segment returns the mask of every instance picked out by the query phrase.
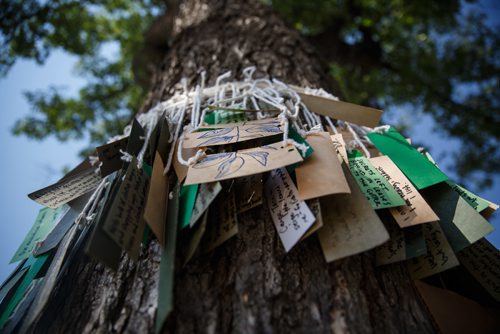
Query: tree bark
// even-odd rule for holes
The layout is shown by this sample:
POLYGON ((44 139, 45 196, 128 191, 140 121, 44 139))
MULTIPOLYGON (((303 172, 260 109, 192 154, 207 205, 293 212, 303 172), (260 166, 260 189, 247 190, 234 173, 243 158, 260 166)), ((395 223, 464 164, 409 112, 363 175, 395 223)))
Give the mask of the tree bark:
MULTIPOLYGON (((375 267, 373 251, 328 264, 325 260, 316 236, 308 238, 286 254, 281 245, 265 205, 238 216, 239 234, 211 252, 194 259, 184 267, 177 260, 175 279, 175 306, 164 328, 164 332, 187 333, 199 332, 216 333, 234 332, 275 333, 305 332, 310 333, 427 333, 435 331, 432 321, 403 264, 375 267)), ((213 85, 217 76, 229 70, 237 77, 245 66, 257 65, 256 76, 263 75, 301 86, 320 87, 339 95, 338 88, 329 75, 327 65, 321 61, 313 48, 295 31, 286 25, 274 12, 259 1, 190 0, 181 4, 173 28, 174 36, 169 50, 155 76, 151 91, 144 105, 144 110, 169 97, 174 91, 183 77, 187 77, 190 86, 196 85, 202 70, 207 70, 207 85, 213 85)), ((82 254, 74 261, 50 300, 47 309, 31 329, 37 333, 142 333, 153 332, 157 300, 160 247, 154 239, 142 252, 139 261, 133 262, 124 254, 118 271, 114 272, 82 254)))

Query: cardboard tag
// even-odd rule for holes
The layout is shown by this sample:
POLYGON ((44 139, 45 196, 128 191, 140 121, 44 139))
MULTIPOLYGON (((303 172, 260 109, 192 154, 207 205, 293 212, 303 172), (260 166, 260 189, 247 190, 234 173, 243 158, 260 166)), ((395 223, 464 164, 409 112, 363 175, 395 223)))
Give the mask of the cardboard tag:
POLYGON ((218 181, 261 173, 302 161, 302 158, 293 145, 282 146, 281 142, 264 146, 233 152, 228 152, 208 155, 205 159, 189 167, 188 173, 185 183, 185 185, 218 181))
POLYGON ((309 228, 305 234, 301 237, 300 241, 304 240, 313 234, 320 229, 323 225, 323 221, 321 211, 320 199, 316 198, 306 201, 306 204, 309 208, 314 216, 315 220, 314 224, 309 228))
POLYGON ((459 265, 458 259, 457 259, 440 226, 437 222, 423 224, 424 236, 426 241, 427 251, 426 255, 421 256, 411 259, 408 263, 408 267, 410 274, 414 279, 418 279, 433 275, 459 265))
POLYGON ((489 207, 489 202, 476 195, 464 188, 456 184, 449 180, 445 182, 464 199, 470 205, 478 212, 480 212, 484 210, 489 207))
POLYGON ((189 226, 193 227, 194 225, 203 214, 205 212, 222 189, 220 182, 209 183, 201 184, 198 188, 198 193, 196 196, 196 200, 194 204, 190 221, 189 226))
POLYGON ((93 229, 89 239, 85 247, 85 253, 92 257, 94 259, 104 264, 113 270, 117 270, 120 260, 122 250, 111 238, 104 230, 103 227, 108 209, 112 202, 114 197, 120 186, 120 180, 122 171, 121 170, 109 175, 106 180, 112 184, 108 186, 104 192, 99 202, 97 209, 97 213, 93 229))
POLYGON ((193 232, 189 242, 185 257, 184 258, 184 267, 188 263, 197 251, 203 237, 205 233, 209 214, 209 209, 206 209, 201 219, 200 223, 193 227, 193 232))
POLYGON ((132 122, 131 133, 130 131, 129 139, 127 144, 126 151, 127 152, 131 155, 135 156, 139 153, 142 148, 144 142, 145 134, 144 130, 138 121, 134 118, 132 122))
POLYGON ((457 256, 460 262, 497 302, 500 302, 500 252, 489 242, 484 238, 459 252, 457 256))
POLYGON ((9 263, 13 263, 25 259, 29 257, 37 242, 38 242, 44 239, 54 226, 56 221, 59 216, 64 214, 68 211, 69 207, 66 206, 55 209, 49 208, 44 208, 40 210, 38 215, 30 230, 17 250, 9 263))
POLYGON ((328 132, 322 132, 307 136, 307 140, 312 147, 314 151, 312 155, 295 169, 299 199, 306 200, 334 194, 347 193, 351 193, 344 175, 334 147, 328 132))
POLYGON ((199 186, 197 183, 192 185, 186 185, 182 186, 180 191, 179 206, 179 227, 182 229, 190 225, 191 218, 193 213, 194 206, 195 204, 199 186))
POLYGON ((56 208, 94 189, 99 185, 101 178, 99 174, 94 169, 90 169, 62 180, 54 184, 31 193, 27 196, 31 199, 41 204, 50 208, 56 208))
POLYGON ((169 314, 173 309, 175 257, 176 243, 177 236, 178 216, 180 185, 178 182, 174 187, 172 193, 172 198, 168 201, 167 216, 168 214, 167 221, 165 238, 165 247, 162 251, 160 264, 158 288, 158 300, 155 323, 155 333, 160 333, 169 314))
POLYGON ((125 151, 128 143, 128 136, 119 140, 97 147, 96 148, 99 160, 101 163, 100 170, 102 177, 106 176, 119 169, 122 167, 123 162, 121 159, 122 155, 120 151, 121 150, 125 151))
POLYGON ((262 205, 263 201, 263 185, 262 174, 257 174, 249 176, 236 179, 234 186, 237 190, 235 193, 235 198, 236 202, 237 212, 239 214, 249 210, 255 207, 262 205))
POLYGON ((169 190, 169 182, 167 176, 163 175, 164 165, 161 156, 157 150, 155 157, 150 185, 144 214, 144 218, 155 235, 161 245, 165 247, 165 229, 167 213, 167 206, 169 190))
POLYGON ((344 161, 347 165, 348 163, 348 158, 346 149, 346 145, 344 140, 342 134, 333 134, 335 135, 330 135, 331 140, 337 153, 339 158, 340 158, 340 161, 344 161))
POLYGON ((358 157, 353 157, 349 156, 349 167, 361 190, 372 205, 374 209, 380 209, 401 206, 406 204, 405 200, 404 200, 381 174, 376 171, 376 170, 366 158, 362 156, 358 157))
POLYGON ((222 191, 217 198, 212 206, 213 206, 213 211, 211 208, 206 234, 204 241, 204 248, 207 252, 217 247, 238 233, 237 215, 235 202, 234 191, 229 192, 225 191, 222 191))
POLYGON ((415 186, 419 190, 447 180, 448 178, 444 173, 420 153, 413 146, 408 143, 404 137, 391 127, 388 132, 383 135, 378 133, 372 133, 368 135, 369 138, 379 151, 388 156, 415 186))
POLYGON ((338 119, 353 123, 370 127, 375 127, 379 124, 382 113, 382 110, 362 106, 342 101, 338 101, 328 98, 306 94, 304 89, 296 86, 291 86, 300 96, 303 104, 304 102, 309 110, 320 115, 326 116, 334 119, 338 119))
POLYGON ((59 182, 73 176, 80 174, 80 173, 88 170, 93 168, 88 158, 86 158, 79 164, 74 168, 64 175, 58 182, 59 182))
POLYGON ((303 151, 304 150, 299 150, 299 152, 301 156, 304 160, 308 158, 314 151, 311 145, 295 130, 293 126, 289 126, 289 132, 288 134, 289 138, 300 144, 304 145, 307 149, 303 151))
POLYGON ((128 167, 126 173, 109 209, 103 227, 104 231, 123 249, 127 252, 132 259, 137 259, 139 255, 140 245, 142 239, 145 223, 143 217, 143 210, 145 206, 149 180, 147 176, 142 169, 137 169, 137 162, 134 157, 128 167))
POLYGON ((270 172, 269 176, 265 186, 270 213, 275 226, 286 252, 292 248, 315 222, 315 217, 308 207, 305 202, 299 199, 298 192, 292 180, 287 172, 283 167, 270 172))
POLYGON ((452 291, 439 288, 425 283, 421 281, 415 281, 415 285, 418 291, 442 334, 459 334, 482 333, 497 333, 500 327, 500 323, 497 316, 495 320, 494 312, 482 306, 476 302, 452 291))
POLYGON ((355 180, 348 170, 347 166, 343 163, 343 169, 348 183, 351 190, 351 194, 342 194, 326 197, 320 199, 324 226, 317 232, 326 262, 330 262, 366 251, 382 244, 389 239, 389 235, 383 224, 373 209, 371 205, 359 188, 355 180))
POLYGON ((427 189, 423 194, 429 204, 440 219, 439 223, 454 251, 457 252, 482 238, 494 230, 493 226, 490 224, 465 201, 458 193, 454 191, 445 183, 427 189))
POLYGON ((168 122, 165 117, 161 117, 156 126, 154 132, 151 136, 149 144, 149 156, 154 157, 157 151, 161 157, 163 162, 166 162, 168 159, 168 154, 171 148, 170 147, 171 145, 169 141, 170 139, 170 131, 168 122))
POLYGON ((92 194, 88 193, 80 197, 69 203, 69 210, 59 219, 54 228, 50 231, 42 242, 39 242, 33 251, 33 253, 36 257, 51 250, 57 246, 63 238, 74 223, 79 214, 80 214, 90 198, 92 194))
POLYGON ((209 146, 230 144, 260 138, 278 135, 283 133, 280 120, 276 119, 269 119, 265 122, 257 121, 259 122, 252 121, 237 123, 228 124, 223 128, 219 128, 211 130, 187 133, 185 131, 184 135, 183 148, 196 148, 209 146))
POLYGON ((401 228, 423 223, 438 221, 439 217, 434 212, 424 199, 411 183, 391 160, 386 155, 369 159, 370 162, 375 168, 391 185, 401 197, 405 200, 406 204, 405 205, 389 209, 392 215, 401 228))

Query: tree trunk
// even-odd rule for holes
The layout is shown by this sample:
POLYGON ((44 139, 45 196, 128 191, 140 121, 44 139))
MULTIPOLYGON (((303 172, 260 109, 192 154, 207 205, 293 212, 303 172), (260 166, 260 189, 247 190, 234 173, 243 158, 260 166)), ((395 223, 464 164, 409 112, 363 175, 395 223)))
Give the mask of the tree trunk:
MULTIPOLYGON (((165 332, 187 333, 196 332, 219 333, 231 332, 284 333, 296 332, 375 333, 435 332, 430 315, 421 301, 403 263, 375 268, 373 251, 328 264, 325 262, 317 237, 313 236, 300 243, 287 254, 283 250, 265 205, 238 216, 238 234, 212 252, 194 259, 184 267, 176 262, 174 308, 164 328, 165 332)), ((271 10, 259 1, 191 0, 180 5, 173 28, 174 36, 171 46, 155 76, 154 84, 145 104, 144 110, 169 97, 184 76, 192 87, 197 82, 201 71, 206 69, 208 85, 214 84, 217 76, 229 70, 239 76, 243 67, 257 65, 256 76, 263 75, 301 86, 320 87, 339 96, 339 91, 329 75, 327 66, 318 57, 313 48, 271 10)), ((81 253, 71 266, 50 300, 46 310, 33 326, 33 333, 98 333, 121 332, 142 333, 153 332, 157 300, 160 254, 160 247, 154 239, 142 252, 138 262, 130 261, 124 253, 119 269, 114 272, 81 253)))

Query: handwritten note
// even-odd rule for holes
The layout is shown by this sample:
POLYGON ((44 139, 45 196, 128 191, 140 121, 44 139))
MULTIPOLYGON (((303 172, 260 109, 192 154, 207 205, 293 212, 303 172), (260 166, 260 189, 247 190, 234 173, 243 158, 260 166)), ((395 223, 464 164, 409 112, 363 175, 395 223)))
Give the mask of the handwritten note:
POLYGON ((401 206, 406 204, 405 200, 404 200, 381 174, 377 172, 370 162, 364 157, 353 157, 349 156, 349 166, 352 173, 362 191, 375 209, 379 209, 393 207, 401 206))
POLYGON ((50 208, 56 208, 94 189, 99 185, 101 178, 99 174, 92 168, 81 173, 64 179, 54 184, 34 192, 28 195, 29 198, 41 204, 50 208))
POLYGON ((222 191, 212 206, 214 210, 210 209, 210 214, 206 234, 204 241, 204 248, 207 252, 217 247, 238 233, 237 215, 234 195, 234 191, 229 192, 225 191, 222 191))
POLYGON ((348 172, 348 167, 343 164, 344 173, 351 190, 351 194, 342 194, 325 197, 320 199, 321 206, 323 217, 323 227, 317 232, 326 262, 330 262, 369 250, 382 244, 389 239, 389 235, 383 224, 360 189, 352 175, 348 172))
POLYGON ((162 246, 165 246, 165 228, 167 213, 167 207, 169 188, 168 177, 163 174, 164 164, 160 155, 159 152, 156 152, 148 195, 146 207, 144 213, 144 218, 162 246))
POLYGON ((347 165, 348 163, 348 158, 346 149, 346 145, 344 140, 342 134, 335 134, 330 136, 331 140, 338 155, 341 161, 344 161, 347 165))
POLYGON ((211 182, 251 175, 258 174, 302 161, 302 158, 293 145, 282 146, 281 142, 235 152, 229 152, 207 155, 207 157, 199 162, 189 167, 188 173, 186 178, 185 185, 211 182))
POLYGON ((148 178, 142 169, 138 169, 135 157, 128 166, 127 171, 111 205, 103 226, 104 231, 121 247, 126 251, 132 259, 137 259, 139 255, 140 247, 144 229, 143 210, 145 206, 148 187, 148 178))
POLYGON ((110 143, 97 147, 96 148, 99 160, 101 163, 100 170, 102 177, 106 176, 119 169, 122 167, 123 161, 121 158, 122 155, 120 151, 121 150, 125 151, 128 143, 128 136, 119 140, 114 141, 110 143))
POLYGON ((283 132, 280 120, 276 119, 269 119, 265 122, 259 121, 251 121, 240 123, 232 123, 231 126, 227 126, 211 130, 194 132, 184 134, 183 148, 195 148, 209 146, 230 144, 255 139, 278 135, 283 132))
POLYGON ((500 252, 489 242, 484 238, 459 252, 457 255, 460 262, 472 275, 490 294, 496 301, 500 302, 500 252))
POLYGON ((489 202, 476 195, 464 188, 448 180, 448 181, 445 182, 455 191, 468 203, 478 212, 480 212, 484 210, 489 207, 489 202))
POLYGON ((386 155, 369 159, 370 163, 374 166, 378 173, 384 177, 402 198, 406 201, 406 205, 396 207, 389 209, 392 215, 401 228, 423 223, 438 221, 440 217, 438 217, 420 194, 394 163, 386 155))
POLYGON ((351 193, 344 175, 334 147, 328 132, 321 132, 307 136, 307 140, 312 147, 314 151, 312 155, 295 169, 299 199, 306 200, 334 194, 345 193, 351 193))
POLYGON ((459 265, 458 259, 457 259, 440 226, 436 221, 432 223, 427 223, 423 225, 425 238, 427 247, 427 251, 426 255, 421 256, 414 258, 408 262, 408 268, 411 276, 415 279, 419 279, 433 275, 459 265))
POLYGON ((210 183, 201 184, 198 189, 198 193, 196 196, 196 200, 193 208, 189 226, 193 227, 194 225, 208 208, 220 192, 222 189, 220 182, 214 182, 210 183))
POLYGON ((281 168, 271 171, 265 187, 268 201, 269 201, 269 209, 275 226, 286 252, 292 248, 315 222, 315 217, 308 207, 305 202, 299 199, 298 192, 285 168, 281 168))
POLYGON ((459 194, 451 189, 446 182, 431 188, 423 192, 425 198, 435 212, 436 212, 440 219, 439 223, 452 247, 455 252, 457 252, 482 238, 494 230, 494 227, 465 201, 459 194))
POLYGON ((307 205, 313 214, 315 218, 315 222, 314 223, 301 238, 300 240, 304 240, 316 232, 323 226, 323 222, 321 210, 320 199, 317 198, 306 201, 307 205))
POLYGON ((38 215, 30 230, 17 250, 9 263, 13 263, 27 258, 31 255, 31 253, 37 242, 43 240, 46 236, 51 230, 54 226, 56 220, 60 215, 64 214, 68 211, 69 207, 66 206, 55 209, 49 208, 44 208, 40 210, 38 215))
POLYGON ((242 177, 235 180, 234 186, 237 190, 235 194, 236 205, 238 214, 246 211, 258 206, 262 205, 263 201, 263 185, 262 174, 257 174, 244 177, 242 177))

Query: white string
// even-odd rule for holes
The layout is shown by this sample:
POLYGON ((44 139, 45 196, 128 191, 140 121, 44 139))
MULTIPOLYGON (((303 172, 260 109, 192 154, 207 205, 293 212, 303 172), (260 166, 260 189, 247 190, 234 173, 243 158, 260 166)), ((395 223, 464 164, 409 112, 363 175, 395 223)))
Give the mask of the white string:
POLYGON ((371 157, 371 154, 360 139, 356 132, 354 130, 348 122, 345 122, 346 126, 349 131, 353 136, 355 141, 363 151, 366 157, 369 158, 371 157))

